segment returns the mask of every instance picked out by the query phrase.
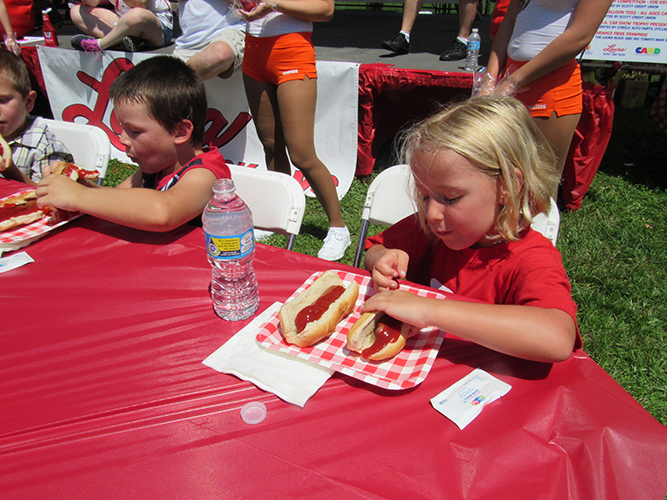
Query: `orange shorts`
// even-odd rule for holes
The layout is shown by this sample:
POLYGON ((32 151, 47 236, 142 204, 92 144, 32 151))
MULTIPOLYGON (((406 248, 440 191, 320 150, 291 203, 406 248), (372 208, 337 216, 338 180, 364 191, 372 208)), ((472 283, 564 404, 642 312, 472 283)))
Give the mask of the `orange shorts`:
POLYGON ((245 51, 242 69, 243 73, 258 81, 278 85, 287 81, 317 78, 315 50, 311 40, 311 32, 300 32, 270 37, 255 37, 246 33, 245 51))
MULTIPOLYGON (((583 109, 582 92, 582 83, 580 67, 575 59, 560 68, 528 84, 527 90, 516 93, 515 97, 526 106, 533 117, 549 117, 555 111, 558 116, 581 114, 583 109)), ((508 58, 506 67, 511 73, 527 63, 512 60, 508 58)))

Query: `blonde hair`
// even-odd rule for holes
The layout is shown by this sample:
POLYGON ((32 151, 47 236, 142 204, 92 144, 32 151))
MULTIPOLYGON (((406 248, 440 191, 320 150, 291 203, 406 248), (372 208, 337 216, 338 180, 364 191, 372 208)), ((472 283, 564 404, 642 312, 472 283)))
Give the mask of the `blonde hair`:
MULTIPOLYGON (((507 190, 507 200, 496 221, 497 236, 507 241, 519 240, 519 232, 531 223, 535 215, 549 210, 551 193, 555 192, 560 179, 555 154, 523 104, 513 98, 501 96, 483 96, 449 105, 439 112, 408 130, 400 139, 402 161, 410 165, 414 172, 414 158, 416 152, 431 154, 443 149, 450 150, 466 158, 478 171, 501 181, 507 190)), ((422 196, 416 188, 415 195, 420 223, 426 234, 433 236, 426 222, 426 207, 422 196)), ((428 164, 419 167, 432 168, 428 164)))

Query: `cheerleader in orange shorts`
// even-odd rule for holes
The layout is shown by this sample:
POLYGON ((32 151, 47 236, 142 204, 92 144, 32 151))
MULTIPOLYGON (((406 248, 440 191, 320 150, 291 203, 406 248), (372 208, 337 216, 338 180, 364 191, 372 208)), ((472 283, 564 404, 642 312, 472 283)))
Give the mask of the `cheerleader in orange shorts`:
POLYGON ((582 111, 582 90, 580 68, 575 58, 591 41, 611 5, 612 0, 511 0, 494 41, 487 68, 487 84, 481 92, 502 95, 513 95, 527 106, 536 123, 548 140, 557 156, 559 169, 562 173, 572 138, 582 111))
POLYGON ((331 174, 316 154, 314 142, 314 130, 317 93, 317 76, 314 47, 311 41, 312 21, 330 21, 334 12, 334 0, 271 0, 259 2, 252 10, 238 12, 248 22, 243 67, 244 83, 247 99, 259 138, 265 152, 266 162, 269 169, 291 174, 290 162, 303 173, 329 218, 329 231, 317 256, 330 261, 341 259, 352 240, 342 216, 337 192, 331 174))

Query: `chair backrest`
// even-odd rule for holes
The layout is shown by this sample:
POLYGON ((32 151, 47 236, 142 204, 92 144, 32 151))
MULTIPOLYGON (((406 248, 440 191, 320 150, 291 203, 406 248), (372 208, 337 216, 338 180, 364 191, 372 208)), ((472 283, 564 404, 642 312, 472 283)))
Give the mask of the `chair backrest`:
POLYGON ((72 154, 76 164, 88 170, 99 170, 98 184, 102 184, 102 182, 105 177, 111 154, 111 144, 109 138, 103 130, 93 125, 46 119, 48 127, 56 136, 69 150, 72 154))
POLYGON ((282 173, 271 171, 254 169, 235 165, 229 165, 237 192, 253 212, 253 221, 256 228, 285 234, 289 236, 287 249, 292 250, 295 239, 299 232, 305 211, 306 199, 301 185, 292 177, 282 173))
POLYGON ((533 221, 531 227, 545 236, 556 246, 559 229, 560 217, 560 213, 556 202, 552 197, 550 210, 548 214, 539 214, 533 218, 533 221))
POLYGON ((414 184, 408 165, 396 165, 386 169, 379 174, 369 186, 361 217, 362 221, 354 262, 354 267, 359 267, 364 244, 367 235, 369 224, 391 225, 417 211, 412 196, 414 184))
MULTIPOLYGON (((354 260, 354 266, 359 267, 365 241, 370 223, 386 225, 394 224, 417 210, 411 195, 414 188, 414 183, 408 165, 396 165, 383 171, 376 177, 368 188, 367 195, 362 214, 362 224, 354 260)), ((531 227, 545 236, 556 246, 560 217, 556 202, 552 199, 550 214, 541 214, 535 217, 531 227)))

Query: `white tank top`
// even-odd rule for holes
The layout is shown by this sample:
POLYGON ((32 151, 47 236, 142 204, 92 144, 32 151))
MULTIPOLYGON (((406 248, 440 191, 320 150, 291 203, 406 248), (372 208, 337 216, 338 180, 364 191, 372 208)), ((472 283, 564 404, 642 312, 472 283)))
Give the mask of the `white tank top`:
POLYGON ((256 37, 267 37, 300 32, 312 32, 313 26, 312 22, 300 20, 285 14, 277 12, 273 12, 259 20, 248 23, 247 28, 247 33, 256 37))
POLYGON ((580 0, 530 0, 526 8, 518 14, 515 25, 508 47, 508 56, 517 61, 527 61, 532 59, 542 50, 565 30, 569 24, 572 13, 580 0))

